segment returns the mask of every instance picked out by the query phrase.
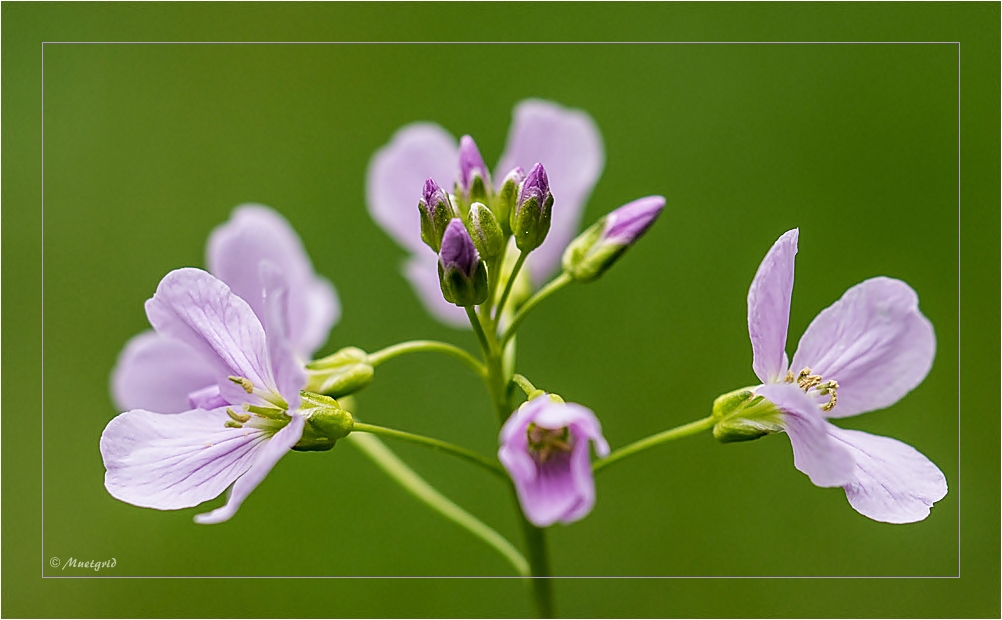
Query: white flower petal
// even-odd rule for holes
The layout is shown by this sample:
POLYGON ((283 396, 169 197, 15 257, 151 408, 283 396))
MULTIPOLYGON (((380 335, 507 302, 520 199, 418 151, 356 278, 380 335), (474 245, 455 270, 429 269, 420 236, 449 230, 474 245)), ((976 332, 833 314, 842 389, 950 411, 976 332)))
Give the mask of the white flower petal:
POLYGON ((844 486, 849 504, 863 515, 875 520, 890 523, 909 523, 926 519, 933 504, 946 496, 948 489, 946 478, 936 465, 914 448, 900 441, 859 431, 842 429, 828 424, 829 433, 849 449, 855 460, 855 480, 844 486))
POLYGON ((269 436, 266 432, 248 427, 237 429, 223 426, 229 418, 224 407, 210 411, 196 410, 171 414, 162 414, 139 410, 123 413, 112 420, 102 434, 100 448, 106 470, 105 485, 113 497, 134 505, 164 510, 191 507, 218 496, 235 480, 250 468, 259 450, 269 436))

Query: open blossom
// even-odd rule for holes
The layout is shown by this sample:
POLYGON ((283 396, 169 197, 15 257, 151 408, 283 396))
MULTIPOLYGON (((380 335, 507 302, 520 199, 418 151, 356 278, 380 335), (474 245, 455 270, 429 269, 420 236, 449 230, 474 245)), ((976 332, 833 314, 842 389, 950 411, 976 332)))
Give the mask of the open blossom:
POLYGON ((457 327, 470 327, 465 312, 442 298, 437 271, 437 256, 422 241, 419 217, 414 208, 415 200, 428 178, 449 189, 456 182, 461 193, 476 190, 477 178, 490 185, 492 178, 496 184, 490 191, 500 192, 515 169, 529 170, 538 162, 545 164, 550 188, 560 204, 553 211, 549 231, 544 242, 527 259, 527 269, 536 287, 545 281, 559 268, 562 251, 578 229, 584 205, 604 166, 604 152, 601 136, 592 119, 584 112, 565 108, 552 102, 530 99, 516 104, 506 146, 491 176, 473 142, 467 136, 462 149, 453 136, 435 123, 413 123, 398 130, 389 143, 372 156, 367 175, 367 202, 373 219, 404 248, 411 253, 404 267, 404 272, 428 310, 439 320, 457 327))
POLYGON ((781 410, 780 424, 791 439, 796 467, 808 475, 817 486, 842 486, 852 507, 867 517, 883 522, 902 523, 924 520, 933 504, 947 495, 947 482, 939 468, 917 450, 899 441, 854 430, 844 430, 826 421, 891 406, 921 382, 932 367, 936 341, 931 322, 919 311, 917 294, 904 282, 886 277, 871 278, 853 287, 812 321, 801 339, 791 364, 785 352, 798 232, 796 228, 782 235, 761 263, 748 294, 748 326, 754 354, 753 369, 763 384, 754 391, 781 410))
POLYGON ((101 436, 100 449, 106 470, 105 485, 113 497, 135 505, 164 510, 191 507, 216 497, 233 484, 225 506, 195 518, 199 523, 217 523, 229 519, 282 456, 295 446, 303 434, 305 417, 299 411, 306 374, 290 343, 287 316, 289 290, 281 270, 266 260, 259 265, 262 288, 258 296, 264 324, 247 301, 210 273, 190 268, 176 270, 166 275, 146 305, 147 316, 159 337, 186 345, 212 377, 213 383, 201 392, 198 403, 179 413, 132 409, 112 419, 101 436))
MULTIPOLYGON (((257 205, 243 205, 235 208, 229 221, 216 228, 209 237, 206 250, 208 270, 229 286, 232 292, 246 301, 259 320, 264 320, 259 268, 262 261, 269 261, 281 271, 288 284, 287 309, 290 345, 297 357, 307 359, 326 342, 331 328, 339 318, 340 308, 335 290, 328 280, 316 274, 297 234, 283 217, 268 207, 257 205)), ((111 378, 112 393, 119 410, 143 409, 165 413, 175 413, 192 409, 201 391, 214 385, 213 368, 195 351, 182 341, 148 331, 131 338, 120 355, 111 378)))
POLYGON ((578 404, 554 400, 549 394, 542 394, 525 403, 510 417, 501 430, 498 457, 514 482, 521 507, 528 520, 539 527, 549 526, 555 522, 569 523, 582 519, 590 512, 595 502, 595 489, 590 456, 590 444, 594 441, 596 452, 601 456, 609 455, 609 447, 602 434, 599 422, 592 411, 578 404))

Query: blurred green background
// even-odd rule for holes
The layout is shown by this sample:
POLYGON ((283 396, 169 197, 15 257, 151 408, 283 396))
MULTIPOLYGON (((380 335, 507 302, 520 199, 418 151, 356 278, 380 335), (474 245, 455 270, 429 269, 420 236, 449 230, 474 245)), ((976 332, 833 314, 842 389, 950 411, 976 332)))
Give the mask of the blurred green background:
MULTIPOLYGON (((519 368, 535 382, 595 410, 613 447, 707 414, 715 396, 753 382, 744 300, 757 265, 778 235, 794 226, 801 229, 788 352, 813 317, 855 283, 878 274, 904 279, 916 290, 939 343, 933 370, 916 390, 887 410, 841 421, 843 426, 895 437, 918 448, 944 470, 952 490, 923 523, 900 526, 872 522, 850 509, 840 489, 818 489, 793 468, 789 442, 779 436, 739 445, 717 445, 707 433, 646 452, 599 474, 596 510, 579 524, 550 528, 550 553, 556 575, 621 577, 914 576, 937 580, 571 579, 555 582, 558 611, 567 616, 998 616, 999 606, 998 322, 999 294, 999 5, 939 5, 272 5, 3 4, 3 467, 3 615, 8 616, 525 616, 532 611, 520 580, 56 580, 86 570, 47 568, 48 558, 117 559, 116 567, 89 576, 505 576, 510 568, 483 544, 403 493, 351 446, 285 457, 229 523, 197 527, 190 518, 201 509, 161 513, 120 503, 105 492, 97 438, 115 412, 108 393, 108 375, 124 342, 147 326, 142 303, 171 268, 203 265, 205 237, 241 202, 274 206, 298 229, 317 269, 337 285, 344 314, 322 353, 352 344, 370 351, 412 337, 446 339, 474 350, 473 335, 441 326, 426 314, 398 270, 405 254, 369 219, 363 193, 367 160, 403 124, 424 119, 475 137, 490 166, 501 153, 515 102, 537 96, 590 112, 603 133, 608 161, 583 217, 585 224, 634 197, 660 192, 669 202, 660 223, 596 284, 570 287, 539 308, 519 333, 519 368), (959 45, 44 45, 44 430, 41 424, 41 41, 408 41, 434 40, 963 41, 959 45), (962 306, 958 317, 958 157, 962 158, 960 242, 962 306), (958 53, 962 53, 961 132, 963 152, 958 155, 958 53), (44 494, 39 469, 44 432, 44 494)), ((411 356, 382 367, 358 403, 365 420, 443 438, 491 454, 496 448, 496 426, 482 387, 466 369, 446 358, 411 356)), ((392 447, 439 489, 518 543, 516 516, 504 484, 446 456, 395 443, 392 447)))

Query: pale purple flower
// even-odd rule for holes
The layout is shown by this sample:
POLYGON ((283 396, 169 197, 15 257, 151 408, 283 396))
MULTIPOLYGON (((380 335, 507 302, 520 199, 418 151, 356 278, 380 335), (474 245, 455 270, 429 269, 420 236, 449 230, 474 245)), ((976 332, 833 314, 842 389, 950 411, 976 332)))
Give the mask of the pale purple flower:
POLYGON ((264 324, 249 303, 212 275, 191 267, 170 272, 160 283, 154 296, 146 304, 147 317, 160 337, 187 345, 214 380, 203 392, 203 404, 177 414, 136 409, 121 414, 110 422, 101 436, 100 449, 106 470, 105 485, 112 496, 130 504, 164 510, 192 507, 216 497, 232 484, 225 506, 196 517, 198 523, 217 523, 229 519, 282 456, 301 439, 305 418, 298 410, 306 380, 305 370, 294 354, 288 330, 288 288, 282 271, 266 260, 259 265, 262 288, 259 305, 264 324))
POLYGON ((598 456, 608 456, 609 447, 602 434, 599 422, 593 412, 582 405, 554 400, 547 394, 542 394, 525 403, 513 413, 501 429, 498 457, 513 480, 522 509, 528 520, 539 527, 546 527, 558 521, 566 524, 582 519, 591 511, 595 502, 595 489, 590 456, 590 445, 593 441, 598 456))
MULTIPOLYGON (((297 234, 283 217, 270 208, 259 205, 242 205, 233 210, 230 220, 216 228, 209 237, 206 250, 208 271, 227 284, 233 292, 247 302, 259 320, 264 321, 259 268, 262 261, 270 261, 282 273, 288 284, 287 308, 290 344, 297 357, 306 360, 326 342, 331 328, 339 318, 340 308, 336 292, 328 280, 316 274, 297 234)), ((131 338, 120 355, 111 378, 111 391, 119 411, 138 409, 168 413, 187 411, 198 404, 206 405, 200 398, 203 389, 214 385, 213 368, 186 343, 148 331, 131 338)))
POLYGON ((933 504, 948 493, 945 476, 930 460, 910 446, 896 440, 858 431, 841 429, 825 420, 846 417, 891 406, 919 384, 931 369, 936 344, 932 325, 919 310, 917 295, 904 281, 883 277, 872 278, 853 287, 812 321, 801 339, 791 364, 785 352, 798 232, 797 228, 782 235, 763 260, 748 293, 748 326, 754 354, 753 369, 763 384, 755 390, 783 412, 783 424, 793 446, 795 465, 818 486, 842 486, 852 507, 869 518, 890 523, 904 523, 924 520, 933 504))
MULTIPOLYGON (((515 106, 506 146, 494 170, 493 179, 498 180, 497 191, 502 187, 509 172, 519 166, 528 171, 537 161, 545 164, 552 192, 560 200, 553 210, 550 230, 544 243, 528 257, 527 268, 535 285, 543 284, 559 267, 561 254, 578 229, 585 203, 604 166, 604 152, 601 136, 594 122, 586 113, 543 100, 529 99, 515 106)), ((367 175, 367 202, 372 218, 410 254, 403 271, 427 309, 438 319, 452 326, 470 328, 464 310, 445 301, 440 292, 437 270, 437 257, 421 240, 419 218, 414 209, 414 199, 427 178, 447 188, 460 174, 460 150, 454 137, 437 124, 423 122, 408 125, 397 131, 388 144, 377 151, 370 162, 367 175)))

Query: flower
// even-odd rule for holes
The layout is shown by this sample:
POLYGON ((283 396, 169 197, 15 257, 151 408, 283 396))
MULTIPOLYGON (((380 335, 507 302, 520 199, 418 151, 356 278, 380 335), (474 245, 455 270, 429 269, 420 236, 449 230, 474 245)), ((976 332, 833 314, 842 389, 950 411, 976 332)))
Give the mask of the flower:
POLYGON ((282 272, 267 260, 260 265, 262 288, 259 307, 265 318, 263 326, 251 304, 209 273, 193 268, 174 270, 165 276, 146 305, 147 315, 157 334, 169 342, 183 343, 211 374, 215 383, 203 390, 202 403, 178 414, 132 409, 112 419, 101 436, 100 449, 106 470, 105 485, 113 497, 134 505, 165 510, 191 507, 213 498, 233 484, 225 506, 196 517, 198 523, 216 523, 228 520, 283 455, 299 442, 303 434, 305 417, 299 410, 302 390, 306 383, 305 371, 293 352, 286 319, 289 290, 282 272))
MULTIPOLYGON (((264 321, 259 268, 262 261, 270 261, 281 271, 288 283, 288 317, 290 346, 298 357, 308 359, 324 344, 332 327, 339 318, 340 308, 336 292, 328 280, 316 274, 299 238, 286 220, 272 209, 259 205, 243 205, 235 208, 229 221, 216 228, 209 237, 206 250, 208 270, 229 286, 231 291, 246 301, 260 321, 264 321)), ((131 338, 120 355, 111 376, 111 392, 119 411, 142 409, 164 413, 176 413, 189 410, 198 402, 203 390, 214 385, 214 368, 185 342, 148 331, 131 338)))
POLYGON ((649 196, 632 201, 609 213, 570 243, 564 253, 562 263, 565 271, 578 281, 587 282, 596 279, 617 261, 622 254, 640 238, 654 223, 665 206, 665 198, 661 196, 649 196))
MULTIPOLYGON (((460 149, 452 135, 436 124, 422 122, 407 125, 396 132, 389 143, 376 152, 370 162, 367 175, 367 203, 373 219, 410 254, 403 267, 404 273, 430 313, 444 323, 463 328, 470 328, 465 312, 442 298, 437 273, 437 256, 422 243, 414 199, 427 179, 431 178, 444 187, 451 187, 454 181, 460 181, 460 190, 472 188, 478 176, 487 184, 493 177, 498 183, 496 191, 501 192, 516 166, 528 171, 537 161, 545 164, 551 190, 560 202, 552 213, 551 228, 545 242, 528 257, 527 266, 536 287, 543 283, 559 268, 561 253, 578 229, 584 205, 604 166, 604 152, 601 136, 593 120, 583 111, 569 109, 548 101, 529 99, 516 104, 506 146, 491 178, 476 147, 460 149)), ((498 216, 501 226, 509 225, 498 216)))
POLYGON ((513 480, 522 509, 529 521, 539 527, 546 527, 557 521, 569 523, 582 519, 591 511, 595 501, 595 490, 590 458, 589 444, 594 441, 596 452, 601 456, 609 455, 609 447, 601 432, 600 423, 592 411, 577 403, 566 403, 548 394, 542 393, 525 403, 513 413, 501 429, 498 457, 513 480))
POLYGON ((947 494, 945 476, 930 460, 910 446, 891 438, 840 428, 826 421, 891 406, 923 381, 931 367, 936 348, 933 326, 919 310, 917 294, 904 282, 886 277, 871 278, 853 287, 812 321, 801 339, 791 364, 785 352, 798 232, 796 228, 782 235, 763 259, 748 293, 748 322, 753 351, 753 371, 764 384, 752 390, 779 408, 778 423, 791 439, 795 465, 818 486, 842 486, 853 509, 872 519, 894 524, 924 520, 933 504, 947 494))

